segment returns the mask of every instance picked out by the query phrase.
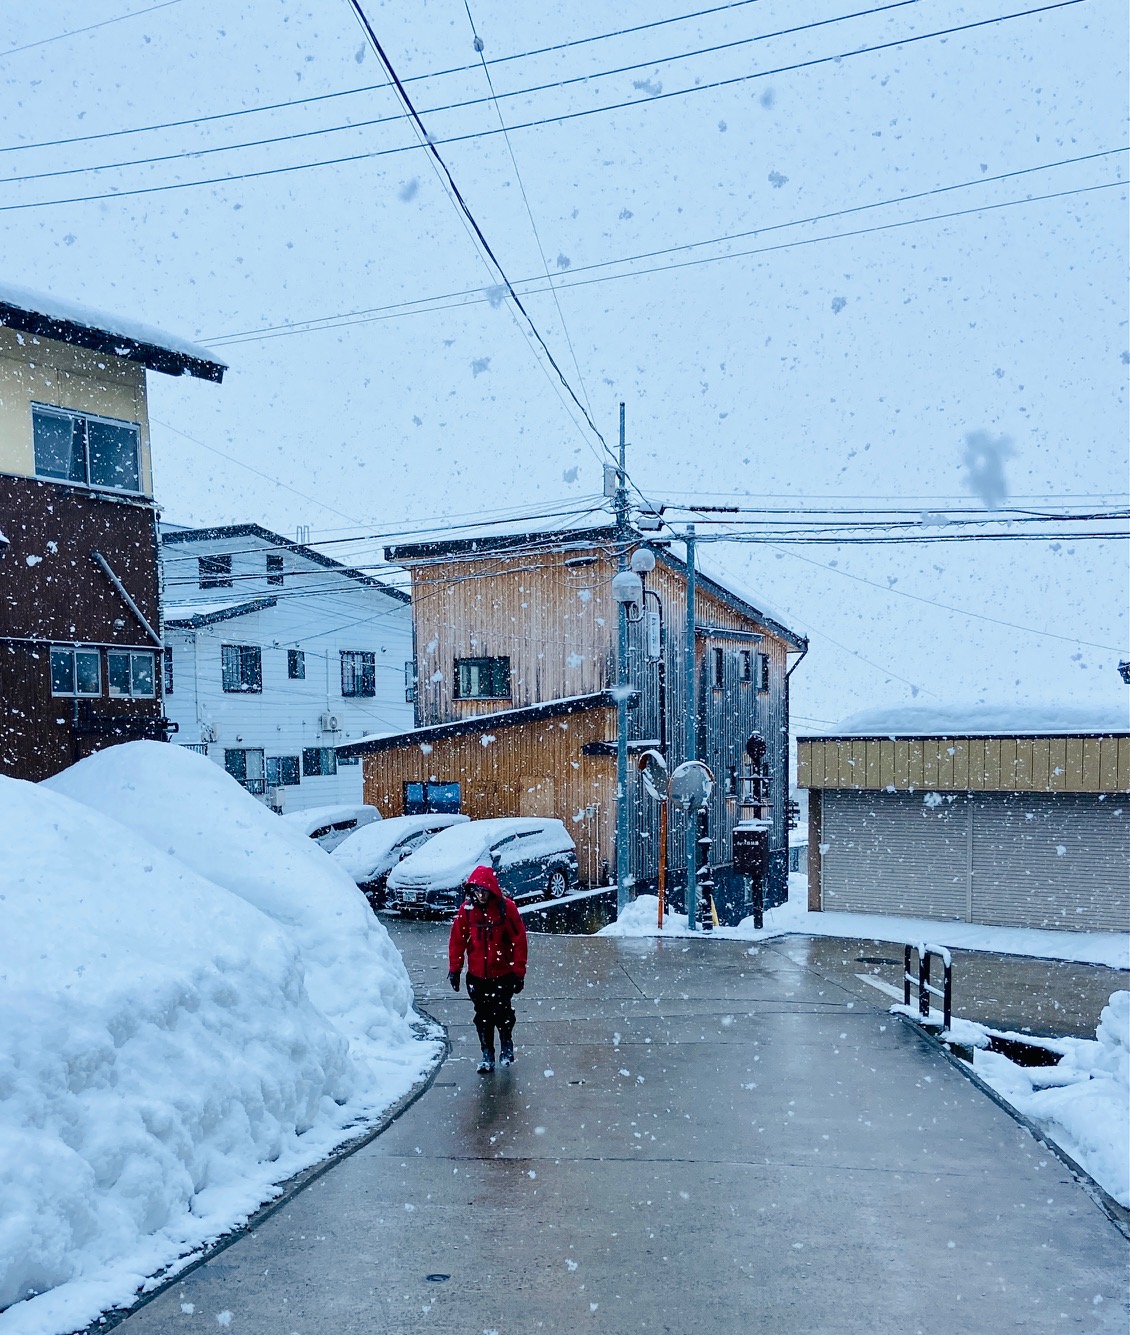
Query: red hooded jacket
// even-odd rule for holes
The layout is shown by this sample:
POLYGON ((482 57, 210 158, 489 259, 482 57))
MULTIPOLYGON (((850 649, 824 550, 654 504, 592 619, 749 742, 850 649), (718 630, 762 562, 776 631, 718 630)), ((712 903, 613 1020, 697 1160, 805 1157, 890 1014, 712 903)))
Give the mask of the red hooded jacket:
POLYGON ((478 978, 495 979, 512 973, 524 978, 527 962, 527 939, 524 924, 514 902, 504 896, 493 869, 479 866, 468 876, 468 884, 484 888, 489 892, 485 904, 465 902, 456 913, 449 936, 449 968, 451 972, 461 971, 466 957, 467 974, 478 978))

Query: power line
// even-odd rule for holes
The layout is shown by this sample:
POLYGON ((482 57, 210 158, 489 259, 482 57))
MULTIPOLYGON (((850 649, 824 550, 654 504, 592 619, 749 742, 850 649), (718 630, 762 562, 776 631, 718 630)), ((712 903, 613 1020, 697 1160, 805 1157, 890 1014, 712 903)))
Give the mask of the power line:
POLYGON ((20 46, 0 51, 0 59, 54 42, 89 32, 168 7, 181 2, 181 0, 161 0, 161 3, 152 5, 145 9, 135 11, 89 25, 85 27, 61 33, 20 46))
POLYGON ((589 412, 579 398, 561 369, 518 294, 457 185, 435 142, 430 139, 419 115, 361 7, 360 0, 348 0, 416 126, 425 141, 425 146, 442 171, 452 194, 494 266, 515 305, 522 314, 565 389, 583 414, 589 427, 610 457, 615 457, 589 412))
MULTIPOLYGON (((888 3, 873 8, 694 50, 642 61, 608 70, 566 78, 498 94, 495 90, 483 54, 479 52, 490 86, 490 96, 473 98, 423 109, 422 115, 432 115, 493 104, 498 114, 502 134, 510 141, 498 107, 499 98, 524 97, 689 59, 815 29, 920 3, 922 0, 892 0, 888 3)), ((6 185, 206 157, 217 154, 270 146, 375 127, 409 119, 403 113, 231 144, 185 150, 153 156, 87 166, 52 170, 4 178, 0 183, 6 185)))
MULTIPOLYGON (((1126 184, 1122 179, 1113 182, 992 204, 812 238, 802 238, 779 244, 670 264, 589 278, 562 280, 557 286, 567 288, 667 272, 685 268, 772 253, 792 248, 852 238, 1030 204, 1040 203, 1126 184)), ((450 294, 388 305, 339 317, 322 317, 202 340, 208 347, 221 347, 304 333, 315 333, 415 314, 426 314, 490 301, 480 287, 450 294), (449 301, 448 297, 467 299, 449 301)), ((639 259, 722 243, 729 238, 721 237, 709 241, 685 243, 659 251, 576 267, 572 275, 632 263, 639 259)), ((741 236, 756 235, 807 225, 816 218, 775 224, 741 236)), ((841 211, 845 215, 904 202, 902 196, 841 211)), ((911 200, 982 183, 972 181, 904 197, 911 200)), ((518 280, 528 294, 536 294, 541 290, 533 286, 539 279, 518 280)), ((1021 175, 1046 169, 1036 167, 1005 175, 1021 175)), ((834 212, 817 216, 825 221, 841 215, 834 212)))
POLYGON ((1003 627, 1050 639, 1117 652, 1109 646, 1020 625, 987 615, 950 605, 888 585, 883 585, 850 572, 826 564, 783 547, 782 554, 829 572, 864 584, 872 588, 894 594, 969 618, 980 620, 1003 627))
MULTIPOLYGON (((127 129, 122 129, 29 144, 18 144, 0 148, 0 152, 12 152, 38 148, 60 146, 182 127, 318 103, 382 90, 390 85, 386 82, 249 108, 188 118, 127 129)), ((762 2, 762 0, 732 0, 730 3, 636 26, 496 58, 496 65, 564 50, 735 9, 762 2)), ((478 69, 476 63, 405 77, 405 85, 478 69)))
MULTIPOLYGON (((1088 2, 1084 0, 1057 0, 1052 4, 918 35, 730 78, 697 84, 689 88, 660 92, 608 105, 580 110, 518 123, 509 127, 509 132, 568 122, 732 86, 759 79, 843 61, 858 55, 865 55, 1057 10, 1088 2)), ((337 166, 419 150, 420 144, 395 147, 273 168, 268 168, 193 181, 109 191, 81 196, 3 205, 0 212, 133 197, 269 177, 329 166, 337 166)), ((491 137, 503 133, 498 128, 427 141, 423 147, 434 154, 439 147, 491 137)))

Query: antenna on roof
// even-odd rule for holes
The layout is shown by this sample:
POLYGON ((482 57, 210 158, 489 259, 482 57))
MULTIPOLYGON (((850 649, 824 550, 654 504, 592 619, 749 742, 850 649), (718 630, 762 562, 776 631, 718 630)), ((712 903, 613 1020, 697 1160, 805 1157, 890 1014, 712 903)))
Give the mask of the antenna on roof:
POLYGON ((297 525, 295 531, 296 536, 295 541, 300 545, 308 545, 310 541, 310 536, 311 530, 309 525, 297 525))

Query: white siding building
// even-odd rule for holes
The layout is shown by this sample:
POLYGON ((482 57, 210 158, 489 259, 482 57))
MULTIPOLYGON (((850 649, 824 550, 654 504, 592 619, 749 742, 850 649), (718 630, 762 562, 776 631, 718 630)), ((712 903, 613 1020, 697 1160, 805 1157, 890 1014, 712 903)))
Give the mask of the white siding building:
POLYGON ((413 655, 410 598, 406 593, 253 524, 203 529, 164 528, 160 539, 164 601, 166 714, 179 728, 172 741, 201 750, 273 807, 287 812, 362 800, 362 774, 358 762, 337 761, 335 746, 361 736, 410 728, 414 717, 407 688, 413 655))

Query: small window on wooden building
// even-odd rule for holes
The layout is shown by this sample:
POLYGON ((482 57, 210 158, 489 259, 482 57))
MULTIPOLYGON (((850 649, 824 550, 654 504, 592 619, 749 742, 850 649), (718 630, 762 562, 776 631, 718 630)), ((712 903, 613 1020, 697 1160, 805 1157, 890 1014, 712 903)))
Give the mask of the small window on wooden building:
POLYGON ((511 694, 510 657, 498 657, 460 658, 455 660, 455 699, 509 699, 511 694))
POLYGON ((154 653, 147 651, 110 650, 107 654, 108 693, 112 697, 143 698, 154 698, 156 693, 154 653))
POLYGON ((748 650, 741 650, 739 656, 740 681, 747 682, 752 681, 752 653, 748 650))
POLYGON ((724 686, 724 650, 718 646, 712 649, 713 665, 713 684, 715 688, 720 688, 724 686))
POLYGON ((759 654, 759 669, 758 690, 764 692, 770 691, 770 660, 768 654, 759 654))
POLYGON ((427 782, 411 781, 404 783, 404 814, 409 815, 438 813, 443 814, 459 814, 461 803, 461 786, 459 782, 441 782, 432 780, 427 782))
POLYGON ((52 407, 33 405, 32 411, 35 470, 38 477, 81 484, 91 487, 136 492, 141 491, 139 452, 140 430, 137 424, 69 412, 52 407))
POLYGON ((99 649, 78 649, 66 647, 52 647, 50 653, 51 691, 53 696, 97 697, 101 695, 101 655, 99 649))

